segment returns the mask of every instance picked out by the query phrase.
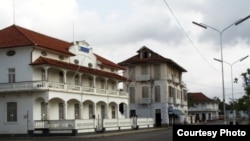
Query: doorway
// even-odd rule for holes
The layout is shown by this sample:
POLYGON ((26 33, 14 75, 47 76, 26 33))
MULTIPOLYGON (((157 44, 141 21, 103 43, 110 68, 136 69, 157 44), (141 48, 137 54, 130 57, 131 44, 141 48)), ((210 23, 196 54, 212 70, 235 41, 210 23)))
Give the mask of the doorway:
POLYGON ((155 124, 156 127, 161 127, 161 121, 162 123, 161 114, 161 109, 155 109, 155 121, 156 119, 155 124))

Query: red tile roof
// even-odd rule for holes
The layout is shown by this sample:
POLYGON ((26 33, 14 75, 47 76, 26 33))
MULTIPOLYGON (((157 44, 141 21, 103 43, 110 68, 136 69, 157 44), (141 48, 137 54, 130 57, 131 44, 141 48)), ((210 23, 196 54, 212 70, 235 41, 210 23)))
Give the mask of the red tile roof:
POLYGON ((95 54, 97 58, 97 61, 98 59, 101 63, 102 61, 102 65, 111 67, 120 69, 125 70, 125 67, 123 67, 112 62, 96 54, 95 54))
POLYGON ((132 64, 136 64, 149 63, 166 63, 173 66, 174 67, 178 69, 183 72, 187 72, 184 68, 179 65, 172 60, 164 57, 160 55, 157 53, 156 53, 145 46, 143 46, 140 50, 136 51, 138 52, 138 54, 130 58, 129 58, 126 60, 119 63, 118 64, 118 65, 125 66, 132 64), (146 58, 142 58, 140 57, 140 53, 141 51, 145 51, 145 50, 149 51, 151 54, 151 56, 146 58))
POLYGON ((202 93, 200 92, 196 92, 194 93, 188 93, 188 97, 194 102, 216 102, 216 100, 214 100, 210 98, 209 98, 202 93))
POLYGON ((72 70, 77 70, 78 68, 80 73, 81 72, 91 74, 97 75, 109 78, 111 78, 123 81, 127 81, 129 79, 127 78, 114 73, 104 71, 91 68, 83 67, 81 66, 79 70, 78 66, 79 68, 79 65, 77 65, 61 61, 48 58, 42 57, 40 57, 32 63, 30 64, 33 65, 42 65, 44 64, 54 66, 65 68, 72 70))
MULTIPOLYGON (((36 32, 16 25, 13 25, 8 27, 1 30, 0 31, 0 49, 3 48, 15 47, 32 46, 36 45, 37 46, 51 50, 61 53, 69 55, 74 55, 73 53, 69 52, 69 47, 73 46, 72 45, 71 43, 64 41, 36 32)), ((104 65, 111 67, 120 69, 125 70, 125 68, 110 61, 96 54, 97 60, 99 60, 104 65)))
POLYGON ((0 31, 0 49, 3 48, 15 47, 30 46, 35 45, 44 48, 62 53, 68 55, 73 55, 70 51, 69 53, 69 48, 71 45, 71 43, 64 41, 51 37, 45 35, 16 25, 11 25, 13 26, 10 26, 1 30, 0 31))

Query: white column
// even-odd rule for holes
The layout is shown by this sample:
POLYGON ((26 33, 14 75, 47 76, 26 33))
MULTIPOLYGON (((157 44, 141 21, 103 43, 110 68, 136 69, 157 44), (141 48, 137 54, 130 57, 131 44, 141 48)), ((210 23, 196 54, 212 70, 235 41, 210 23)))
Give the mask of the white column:
POLYGON ((97 112, 96 107, 97 107, 95 102, 94 104, 93 102, 93 114, 95 115, 95 119, 97 119, 97 113, 96 110, 97 112))
POLYGON ((67 106, 68 106, 67 102, 64 102, 64 119, 67 119, 67 106))
POLYGON ((48 71, 49 67, 44 67, 43 70, 44 68, 45 77, 45 81, 48 81, 48 71))
POLYGON ((63 81, 65 85, 67 82, 67 71, 65 70, 63 70, 63 81))
POLYGON ((109 79, 105 78, 105 89, 108 90, 108 80, 109 79))
POLYGON ((80 116, 80 119, 83 119, 83 112, 84 114, 83 109, 84 111, 83 107, 83 103, 80 103, 79 107, 80 105, 80 114, 79 112, 80 116))
POLYGON ((96 88, 96 76, 93 76, 93 87, 96 88))
POLYGON ((45 117, 46 115, 45 119, 48 120, 49 120, 49 115, 48 106, 48 102, 45 102, 45 117))
POLYGON ((106 112, 105 110, 106 114, 106 116, 105 114, 106 118, 109 118, 109 110, 110 112, 109 108, 108 103, 109 105, 109 96, 107 90, 108 92, 108 80, 109 79, 105 78, 105 87, 106 91, 105 89, 106 93, 107 99, 106 103, 107 101, 106 106, 106 110, 105 108, 106 112))
POLYGON ((93 76, 93 81, 94 93, 96 93, 96 76, 93 76))
POLYGON ((67 83, 66 85, 67 81, 67 71, 65 70, 63 70, 63 77, 64 89, 67 89, 67 83))
POLYGON ((110 104, 106 103, 106 115, 105 115, 108 120, 109 118, 109 114, 110 108, 109 110, 109 105, 110 104))
POLYGON ((114 81, 117 83, 115 84, 116 88, 114 88, 118 91, 119 91, 118 87, 119 81, 118 80, 114 81))
POLYGON ((78 81, 79 85, 82 85, 82 75, 84 74, 80 73, 78 74, 79 80, 78 81))

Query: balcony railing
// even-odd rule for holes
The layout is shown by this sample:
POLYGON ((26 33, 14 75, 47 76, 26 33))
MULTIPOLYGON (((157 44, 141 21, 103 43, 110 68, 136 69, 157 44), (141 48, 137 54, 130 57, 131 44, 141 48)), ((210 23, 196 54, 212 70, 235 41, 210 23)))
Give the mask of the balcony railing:
POLYGON ((188 111, 217 111, 220 109, 213 107, 215 108, 210 107, 212 108, 206 107, 193 107, 188 109, 190 110, 188 111))
POLYGON ((127 97, 128 95, 128 93, 123 91, 115 90, 102 89, 98 88, 88 87, 76 85, 67 84, 61 83, 52 82, 42 81, 23 81, 25 82, 7 83, 0 83, 0 94, 1 92, 20 91, 37 91, 50 90, 65 91, 79 93, 83 93, 95 94, 99 94, 104 95, 102 94, 110 95, 114 95, 127 97))
MULTIPOLYGON (((124 128, 125 130, 125 127, 131 128, 132 127, 134 123, 133 120, 135 119, 131 118, 127 119, 105 119, 101 120, 103 119, 87 119, 71 120, 35 120, 34 123, 34 129, 42 129, 59 130, 63 130, 82 129, 94 129, 98 126, 99 122, 104 122, 101 125, 107 129, 116 127, 119 128, 124 128)), ((140 127, 153 127, 154 125, 154 119, 150 118, 136 118, 136 124, 140 127)))

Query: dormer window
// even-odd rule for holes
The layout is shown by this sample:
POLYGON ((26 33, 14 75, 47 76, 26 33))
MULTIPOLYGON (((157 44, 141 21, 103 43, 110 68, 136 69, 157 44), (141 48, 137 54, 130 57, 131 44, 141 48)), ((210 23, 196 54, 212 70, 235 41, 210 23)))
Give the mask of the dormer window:
POLYGON ((146 51, 142 51, 144 52, 141 52, 141 57, 142 59, 149 58, 151 56, 150 52, 146 51))

